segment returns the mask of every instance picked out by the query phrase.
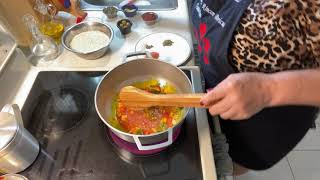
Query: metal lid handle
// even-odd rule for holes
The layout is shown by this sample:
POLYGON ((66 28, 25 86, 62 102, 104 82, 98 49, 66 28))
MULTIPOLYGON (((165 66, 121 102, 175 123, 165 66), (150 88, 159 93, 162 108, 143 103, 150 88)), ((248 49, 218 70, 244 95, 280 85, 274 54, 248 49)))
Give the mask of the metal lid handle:
POLYGON ((6 112, 14 115, 18 123, 21 127, 24 127, 21 113, 19 106, 16 104, 8 104, 4 106, 1 112, 6 112))
POLYGON ((128 61, 127 59, 130 57, 144 55, 148 58, 152 58, 151 54, 149 53, 151 52, 145 51, 136 51, 138 52, 133 52, 125 54, 122 58, 122 62, 124 63, 128 61))
POLYGON ((168 137, 167 141, 163 142, 159 144, 147 145, 143 145, 140 140, 139 137, 140 136, 133 136, 133 138, 139 150, 152 150, 161 148, 166 147, 172 144, 173 142, 173 128, 168 128, 168 137))

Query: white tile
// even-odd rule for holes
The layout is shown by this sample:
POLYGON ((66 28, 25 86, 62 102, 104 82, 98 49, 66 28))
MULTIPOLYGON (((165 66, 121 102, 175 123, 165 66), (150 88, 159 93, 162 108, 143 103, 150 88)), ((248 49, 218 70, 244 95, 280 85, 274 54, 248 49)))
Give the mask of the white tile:
POLYGON ((318 116, 315 122, 317 128, 318 126, 320 129, 320 114, 318 114, 318 116))
POLYGON ((320 151, 292 151, 288 156, 288 160, 294 175, 295 180, 319 180, 320 178, 320 151))
POLYGON ((314 130, 314 129, 309 130, 309 131, 306 135, 298 144, 294 149, 296 151, 314 150, 320 150, 320 129, 318 126, 318 128, 314 130))
POLYGON ((298 145, 293 149, 296 150, 300 151, 309 150, 320 150, 320 118, 319 115, 316 121, 316 129, 310 129, 308 133, 306 135, 302 140, 302 141, 298 143, 298 145))
POLYGON ((277 164, 271 168, 267 170, 263 171, 249 171, 249 172, 245 174, 234 178, 236 180, 294 180, 293 177, 292 173, 289 166, 288 162, 286 158, 284 158, 277 164))

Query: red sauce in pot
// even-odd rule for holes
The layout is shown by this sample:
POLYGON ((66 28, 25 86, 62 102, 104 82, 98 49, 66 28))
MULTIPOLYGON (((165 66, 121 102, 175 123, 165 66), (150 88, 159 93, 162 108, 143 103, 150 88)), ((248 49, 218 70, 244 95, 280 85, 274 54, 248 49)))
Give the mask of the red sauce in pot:
MULTIPOLYGON (((116 128, 128 133, 146 135, 164 131, 178 123, 181 119, 184 113, 183 108, 177 107, 156 107, 142 108, 128 107, 116 100, 113 104, 114 111, 114 117, 110 119, 111 125, 116 128)), ((160 93, 164 94, 171 93, 175 93, 175 89, 171 86, 167 84, 161 87, 160 84, 157 80, 151 80, 147 81, 134 84, 132 85, 138 88, 143 89, 152 93, 160 93)))
POLYGON ((118 118, 120 124, 124 130, 132 134, 150 134, 163 131, 170 127, 174 126, 173 125, 174 116, 173 116, 176 109, 175 107, 158 107, 138 109, 133 108, 124 106, 124 105, 120 103, 118 104, 117 115, 117 120, 118 118))

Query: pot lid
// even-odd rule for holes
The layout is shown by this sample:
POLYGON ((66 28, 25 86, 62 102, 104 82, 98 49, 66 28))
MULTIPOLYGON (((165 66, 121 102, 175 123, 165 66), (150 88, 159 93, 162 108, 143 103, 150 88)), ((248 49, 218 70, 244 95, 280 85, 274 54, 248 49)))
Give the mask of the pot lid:
POLYGON ((18 124, 14 116, 8 113, 0 112, 0 151, 8 145, 15 135, 18 128, 18 124))

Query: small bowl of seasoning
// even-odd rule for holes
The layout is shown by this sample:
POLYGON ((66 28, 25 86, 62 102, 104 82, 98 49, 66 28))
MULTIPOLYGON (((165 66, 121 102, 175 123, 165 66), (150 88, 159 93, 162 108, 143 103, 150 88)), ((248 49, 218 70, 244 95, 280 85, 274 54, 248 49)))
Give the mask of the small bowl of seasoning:
POLYGON ((127 34, 131 32, 132 22, 130 20, 126 19, 122 19, 117 22, 117 26, 123 35, 127 34))
POLYGON ((156 13, 152 12, 146 12, 141 15, 141 16, 143 20, 147 25, 151 25, 155 24, 158 18, 158 15, 156 13))
POLYGON ((123 6, 121 7, 123 8, 121 8, 124 13, 126 17, 133 17, 137 14, 138 8, 136 5, 132 4, 128 4, 123 6))
POLYGON ((103 9, 103 13, 110 19, 117 17, 118 8, 114 6, 108 6, 103 9))

